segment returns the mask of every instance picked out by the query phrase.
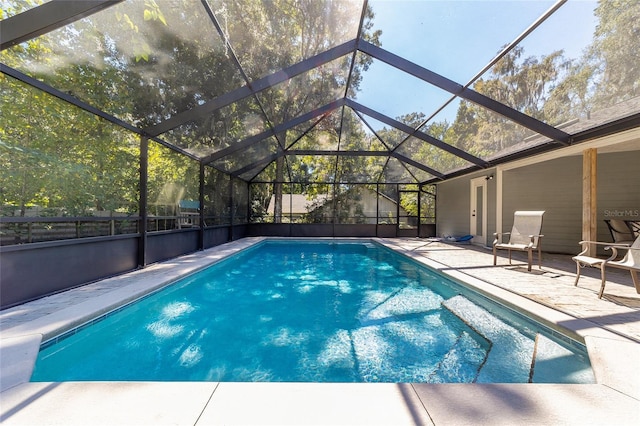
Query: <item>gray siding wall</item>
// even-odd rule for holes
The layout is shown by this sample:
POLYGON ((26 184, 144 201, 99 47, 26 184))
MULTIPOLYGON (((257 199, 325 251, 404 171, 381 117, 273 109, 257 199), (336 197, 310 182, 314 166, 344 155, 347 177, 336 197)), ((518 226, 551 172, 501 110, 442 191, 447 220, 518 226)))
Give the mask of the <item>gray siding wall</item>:
MULTIPOLYGON (((543 229, 543 251, 573 254, 580 250, 578 243, 582 238, 582 156, 571 156, 504 172, 503 221, 505 230, 510 229, 514 210, 545 210, 543 229)), ((597 224, 599 241, 613 241, 604 221, 616 214, 628 213, 619 218, 640 220, 640 151, 598 154, 597 163, 598 177, 597 184, 597 224), (639 214, 634 217, 636 210, 639 214)))
POLYGON ((581 240, 582 218, 582 156, 571 156, 503 172, 503 231, 508 232, 513 224, 513 213, 518 210, 544 210, 542 250, 550 252, 573 253, 580 251, 577 242, 581 240))
MULTIPOLYGON (((437 236, 462 236, 470 233, 470 181, 475 178, 495 175, 495 169, 488 169, 460 178, 437 184, 436 213, 437 236)), ((495 230, 496 207, 496 179, 487 180, 487 245, 491 244, 495 230)))
MULTIPOLYGON (((543 250, 548 252, 574 254, 580 251, 578 243, 582 238, 582 155, 574 155, 503 172, 503 225, 500 231, 507 232, 512 228, 513 214, 516 210, 545 210, 543 229, 543 250)), ((640 220, 640 150, 617 153, 602 153, 598 155, 597 212, 598 241, 613 241, 603 220, 614 218, 640 220)), ((491 174, 493 170, 486 170, 471 175, 438 184, 436 208, 437 216, 437 236, 469 234, 470 179, 491 174)), ((491 245, 493 234, 496 230, 496 179, 488 181, 487 191, 488 205, 488 235, 487 244, 491 245)))
POLYGON ((440 237, 451 235, 464 235, 469 233, 469 220, 470 198, 469 193, 470 183, 468 178, 460 178, 444 182, 437 185, 436 212, 436 234, 440 237))
POLYGON ((497 232, 496 227, 496 221, 497 185, 497 181, 494 177, 494 179, 488 181, 487 190, 487 199, 488 203, 487 210, 487 214, 488 218, 487 223, 487 246, 491 246, 494 238, 493 234, 497 232))
POLYGON ((612 241, 612 238, 604 222, 605 219, 623 219, 640 221, 640 151, 606 154, 598 156, 598 178, 597 182, 598 192, 598 240, 603 241, 612 241))

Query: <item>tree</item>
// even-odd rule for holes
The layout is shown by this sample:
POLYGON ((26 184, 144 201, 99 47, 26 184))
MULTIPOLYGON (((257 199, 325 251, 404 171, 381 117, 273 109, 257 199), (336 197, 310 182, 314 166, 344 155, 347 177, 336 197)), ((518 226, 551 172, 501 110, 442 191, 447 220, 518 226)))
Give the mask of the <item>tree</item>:
MULTIPOLYGON (((561 50, 538 58, 531 56, 525 57, 523 48, 519 45, 501 58, 485 77, 479 79, 472 84, 474 90, 541 121, 549 122, 555 119, 546 116, 545 107, 547 100, 551 97, 557 83, 570 67, 571 63, 563 55, 561 50)), ((444 141, 481 158, 491 157, 521 141, 529 134, 528 129, 484 107, 461 99, 456 117, 452 124, 444 133, 444 141)))
MULTIPOLYGON (((636 66, 640 58, 640 2, 633 0, 600 0, 594 12, 598 20, 592 43, 584 50, 582 57, 572 60, 566 58, 560 49, 538 58, 525 55, 524 49, 518 46, 502 58, 491 70, 487 77, 479 79, 473 86, 475 90, 526 114, 551 125, 559 125, 572 119, 588 116, 591 111, 605 108, 640 95, 640 69, 636 66)), ((530 133, 525 129, 477 105, 461 100, 456 119, 447 133, 445 140, 482 158, 493 156, 521 141, 530 133)))
MULTIPOLYGON (((251 82, 356 37, 361 2, 321 0, 217 1, 213 10, 223 35, 217 34, 205 7, 187 0, 159 4, 152 0, 123 3, 0 53, 2 62, 140 128, 152 126, 247 84, 242 73, 251 82), (243 72, 237 68, 232 55, 236 54, 243 72)), ((52 214, 86 214, 101 210, 135 211, 138 196, 137 179, 138 136, 1 74, 0 98, 4 120, 0 125, 1 190, 3 202, 22 215, 32 205, 49 208, 52 214)), ((516 47, 472 86, 475 90, 548 124, 556 125, 639 96, 640 86, 640 2, 632 0, 601 0, 594 12, 599 21, 592 42, 581 57, 569 61, 560 49, 538 57, 528 56, 522 47, 516 47)), ((184 124, 160 136, 180 148, 203 157, 341 97, 354 95, 371 60, 366 54, 349 54, 198 119, 184 124), (347 83, 352 58, 357 61, 347 83)), ((205 200, 214 212, 226 209, 235 182, 222 172, 234 172, 262 158, 289 149, 394 150, 444 173, 467 165, 466 161, 413 137, 397 147, 408 135, 393 128, 379 131, 380 140, 364 131, 359 118, 347 108, 328 115, 303 137, 316 120, 305 123, 208 165, 205 200)), ((332 194, 337 204, 347 189, 343 183, 401 182, 417 178, 415 169, 393 158, 373 157, 281 156, 255 179, 277 183, 252 192, 258 210, 264 211, 272 192, 276 192, 280 217, 282 191, 332 194)), ((482 158, 496 156, 528 137, 528 130, 480 106, 462 100, 453 122, 431 122, 420 130, 482 158)), ((152 144, 149 189, 155 193, 170 180, 185 186, 189 198, 198 196, 198 162, 152 144)), ((372 10, 366 9, 362 37, 378 45, 380 32, 374 30, 372 10)), ((2 17, 22 11, 40 1, 4 1, 2 17)), ((426 118, 416 113, 397 119, 415 128, 426 118)), ((242 176, 251 179, 261 165, 242 176)), ((383 191, 393 194, 395 185, 386 185, 383 191)))
MULTIPOLYGON (((39 206, 40 214, 65 215, 88 215, 95 211, 107 210, 136 213, 138 201, 138 138, 133 134, 54 97, 13 80, 2 74, 3 83, 1 91, 3 113, 11 117, 0 130, 7 148, 0 155, 6 157, 8 176, 2 176, 3 203, 18 207, 21 215, 25 215, 27 206, 39 206)), ((122 63, 113 59, 114 45, 107 37, 100 35, 92 21, 82 21, 2 52, 2 62, 19 69, 24 67, 32 76, 84 101, 124 118, 130 117, 131 103, 126 90, 118 91, 115 85, 124 78, 122 63)))
MULTIPOLYGON (((240 62, 250 79, 256 79, 303 60, 357 36, 360 2, 320 0, 275 0, 266 2, 251 2, 240 4, 236 2, 223 2, 219 14, 224 20, 228 36, 234 47, 240 62)), ((347 90, 345 86, 351 55, 347 55, 262 92, 258 97, 269 121, 273 124, 284 123, 299 115, 343 96, 347 90)), ((275 221, 279 223, 282 213, 282 184, 285 180, 287 164, 281 155, 276 161, 274 190, 276 196, 275 221)), ((366 60, 355 65, 349 90, 356 91, 360 80, 359 72, 368 65, 366 60)), ((286 131, 277 135, 278 149, 283 150, 292 144, 286 131)), ((372 41, 377 42, 378 32, 369 33, 373 15, 369 9, 366 20, 365 37, 371 37, 372 41)), ((333 125, 329 120, 320 124, 320 129, 333 125)), ((299 168, 296 174, 304 168, 299 168)))
POLYGON ((596 82, 593 100, 594 109, 602 108, 640 95, 640 70, 637 65, 640 61, 640 2, 633 0, 600 0, 594 12, 599 21, 594 34, 594 40, 587 53, 589 66, 593 67, 594 74, 591 78, 596 82))

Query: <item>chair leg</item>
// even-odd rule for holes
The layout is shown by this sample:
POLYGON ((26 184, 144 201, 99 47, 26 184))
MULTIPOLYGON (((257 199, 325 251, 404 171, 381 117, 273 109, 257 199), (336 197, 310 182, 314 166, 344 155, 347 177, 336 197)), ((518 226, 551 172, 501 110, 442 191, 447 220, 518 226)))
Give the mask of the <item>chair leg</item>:
POLYGON ((604 263, 601 267, 601 288, 598 297, 599 299, 602 298, 604 292, 606 281, 606 276, 605 267, 604 263))
POLYGON ((532 266, 532 259, 533 257, 532 250, 528 250, 528 272, 531 272, 532 266))
POLYGON ((574 284, 574 286, 577 286, 579 279, 581 275, 581 266, 579 262, 576 262, 577 271, 576 274, 576 278, 574 284))
POLYGON ((538 257, 539 269, 542 269, 541 264, 542 256, 541 247, 539 244, 538 249, 538 257))
POLYGON ((496 266, 497 264, 497 250, 495 246, 493 248, 493 265, 496 266))
POLYGON ((638 275, 637 271, 633 270, 630 270, 630 271, 634 285, 635 288, 637 293, 640 294, 640 278, 638 275))
POLYGON ((508 251, 509 265, 513 264, 512 263, 511 252, 510 248, 508 251))

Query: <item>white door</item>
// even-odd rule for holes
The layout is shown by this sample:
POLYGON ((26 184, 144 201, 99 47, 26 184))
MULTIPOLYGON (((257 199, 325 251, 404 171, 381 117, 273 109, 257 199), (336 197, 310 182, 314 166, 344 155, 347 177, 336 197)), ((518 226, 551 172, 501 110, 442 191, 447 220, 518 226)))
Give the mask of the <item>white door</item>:
POLYGON ((487 181, 484 176, 480 178, 472 179, 470 191, 471 198, 470 207, 470 234, 473 235, 473 243, 478 244, 486 245, 487 241, 487 198, 486 194, 487 190, 487 181))

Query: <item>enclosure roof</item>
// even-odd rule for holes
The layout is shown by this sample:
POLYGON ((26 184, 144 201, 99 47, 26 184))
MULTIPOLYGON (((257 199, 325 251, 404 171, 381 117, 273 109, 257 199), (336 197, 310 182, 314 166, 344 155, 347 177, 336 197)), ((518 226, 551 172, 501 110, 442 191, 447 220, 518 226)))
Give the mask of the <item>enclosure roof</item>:
POLYGON ((215 168, 247 181, 402 183, 430 183, 640 125, 640 67, 636 66, 640 43, 640 1, 513 1, 267 0, 33 1, 1 0, 3 13, 0 29, 2 73, 215 168))

